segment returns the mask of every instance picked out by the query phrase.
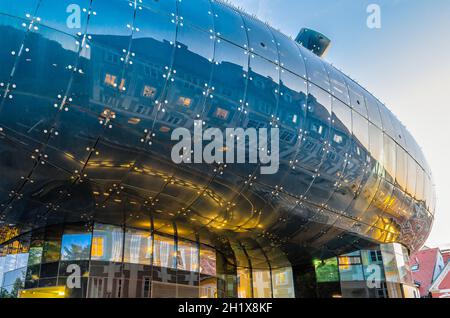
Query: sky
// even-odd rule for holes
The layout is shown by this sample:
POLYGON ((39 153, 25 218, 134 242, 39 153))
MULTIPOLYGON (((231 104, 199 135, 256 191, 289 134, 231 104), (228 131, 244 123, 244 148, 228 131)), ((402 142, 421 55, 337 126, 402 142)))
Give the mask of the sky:
POLYGON ((422 147, 433 173, 437 194, 437 203, 435 221, 427 246, 433 247, 450 248, 450 77, 450 0, 255 0, 228 0, 283 32, 295 38, 302 27, 310 28, 323 33, 332 40, 332 45, 325 58, 358 82, 385 103, 410 131, 422 147), (367 9, 372 3, 380 7, 381 29, 372 29, 367 26, 367 20, 371 13, 367 13, 367 9))

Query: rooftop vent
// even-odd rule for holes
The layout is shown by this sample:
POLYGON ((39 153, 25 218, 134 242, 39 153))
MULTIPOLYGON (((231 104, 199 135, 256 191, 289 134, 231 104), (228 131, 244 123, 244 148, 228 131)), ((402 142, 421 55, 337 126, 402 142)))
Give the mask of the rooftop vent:
POLYGON ((324 35, 316 31, 307 28, 303 28, 299 33, 296 39, 296 43, 297 42, 320 57, 323 57, 330 46, 331 40, 324 35))

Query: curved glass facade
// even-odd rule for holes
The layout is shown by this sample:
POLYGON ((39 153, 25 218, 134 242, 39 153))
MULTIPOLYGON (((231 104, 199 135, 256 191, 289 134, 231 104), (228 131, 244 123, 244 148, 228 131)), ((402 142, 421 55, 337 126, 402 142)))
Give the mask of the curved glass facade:
MULTIPOLYGON (((432 227, 435 201, 431 171, 420 148, 412 136, 387 107, 354 81, 280 32, 220 1, 128 0, 97 1, 83 0, 29 0, 18 2, 0 0, 0 29, 2 34, 0 87, 0 226, 13 225, 19 233, 41 233, 36 229, 51 229, 56 232, 31 241, 41 245, 41 252, 30 245, 29 250, 42 253, 39 264, 63 264, 67 258, 90 264, 90 277, 97 277, 95 263, 139 264, 198 274, 192 281, 199 282, 203 243, 227 259, 217 271, 226 276, 222 281, 225 286, 238 286, 238 282, 254 282, 243 289, 218 287, 207 295, 237 294, 275 296, 276 270, 311 261, 315 257, 327 258, 376 244, 398 242, 414 251, 424 243, 432 227), (280 131, 280 171, 274 175, 260 175, 258 164, 198 165, 175 165, 171 159, 171 132, 178 127, 194 128, 194 120, 202 120, 205 126, 221 128, 259 128, 278 127, 280 131), (172 238, 159 244, 154 233, 161 233, 172 238), (84 230, 62 226, 84 223, 84 230), (100 240, 108 240, 108 247, 99 251, 100 240), (75 250, 61 250, 58 246, 73 244, 75 250), (172 256, 182 250, 182 265, 172 256), (186 238, 190 243, 177 243, 174 237, 186 238), (97 224, 113 224, 117 227, 96 227, 97 224)), ((8 252, 11 237, 6 236, 1 241, 8 252)), ((48 280, 54 282, 58 275, 51 274, 48 280)))

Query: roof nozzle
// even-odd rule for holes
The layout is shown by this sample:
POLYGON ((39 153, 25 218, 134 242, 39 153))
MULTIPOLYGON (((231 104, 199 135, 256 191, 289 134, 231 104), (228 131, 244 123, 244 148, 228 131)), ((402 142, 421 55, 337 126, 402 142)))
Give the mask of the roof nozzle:
POLYGON ((320 57, 324 56, 330 46, 331 42, 329 38, 322 34, 316 31, 306 28, 302 28, 296 38, 296 42, 297 42, 320 57))

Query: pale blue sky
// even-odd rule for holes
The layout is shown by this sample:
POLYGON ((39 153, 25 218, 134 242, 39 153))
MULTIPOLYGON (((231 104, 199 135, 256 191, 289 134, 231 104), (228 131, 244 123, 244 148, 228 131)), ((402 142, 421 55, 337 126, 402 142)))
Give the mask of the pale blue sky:
POLYGON ((332 46, 327 55, 326 59, 355 79, 375 95, 389 107, 409 129, 422 147, 433 171, 437 190, 438 199, 435 224, 427 245, 431 246, 450 247, 450 74, 450 0, 444 0, 261 0, 229 0, 234 4, 239 6, 294 38, 302 27, 312 28, 323 33, 332 39, 332 46), (378 4, 381 8, 381 29, 368 29, 366 22, 368 15, 366 9, 369 4, 378 4))

